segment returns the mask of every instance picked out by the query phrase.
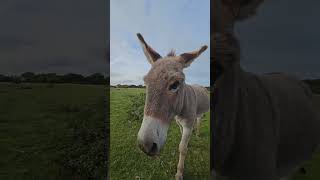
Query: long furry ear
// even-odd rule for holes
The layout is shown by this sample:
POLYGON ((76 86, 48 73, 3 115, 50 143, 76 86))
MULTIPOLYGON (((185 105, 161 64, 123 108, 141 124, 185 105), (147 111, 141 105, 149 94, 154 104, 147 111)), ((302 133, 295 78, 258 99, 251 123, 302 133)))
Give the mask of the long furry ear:
POLYGON ((188 67, 192 63, 195 58, 196 58, 205 51, 208 47, 209 46, 205 45, 203 46, 199 49, 191 52, 181 54, 178 59, 178 61, 182 64, 184 68, 188 67))
POLYGON ((244 20, 255 15, 258 8, 264 1, 265 0, 222 0, 225 5, 231 8, 235 17, 234 17, 236 21, 239 21, 244 20))
POLYGON ((150 63, 151 64, 152 64, 157 61, 157 60, 161 58, 161 56, 152 48, 146 43, 143 37, 140 33, 137 33, 137 36, 140 42, 143 49, 145 55, 150 63))

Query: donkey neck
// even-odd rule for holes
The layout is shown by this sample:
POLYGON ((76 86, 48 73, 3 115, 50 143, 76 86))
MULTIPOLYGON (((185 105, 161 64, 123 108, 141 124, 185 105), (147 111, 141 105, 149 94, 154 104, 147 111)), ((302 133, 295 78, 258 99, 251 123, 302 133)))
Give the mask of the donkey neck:
POLYGON ((192 86, 188 84, 184 84, 179 95, 178 102, 177 100, 177 105, 175 111, 175 115, 182 116, 186 116, 185 112, 193 112, 192 108, 196 109, 197 108, 196 103, 196 94, 192 86))
POLYGON ((238 63, 230 65, 225 71, 223 75, 218 79, 214 85, 214 94, 215 92, 214 101, 214 111, 217 112, 227 109, 230 111, 226 113, 224 112, 220 112, 224 114, 224 118, 230 120, 234 120, 237 110, 237 106, 238 92, 240 85, 239 79, 242 75, 243 71, 239 64, 240 63, 238 63))

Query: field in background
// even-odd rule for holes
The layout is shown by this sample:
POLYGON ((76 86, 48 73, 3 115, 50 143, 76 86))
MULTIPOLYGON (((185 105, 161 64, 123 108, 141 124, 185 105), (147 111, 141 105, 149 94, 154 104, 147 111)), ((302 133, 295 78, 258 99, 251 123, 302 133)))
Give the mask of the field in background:
POLYGON ((95 85, 50 84, 26 84, 0 83, 0 175, 0 179, 87 179, 91 177, 102 177, 106 169, 104 163, 104 117, 105 111, 104 100, 107 86, 95 85))
MULTIPOLYGON (((129 121, 128 118, 127 112, 130 107, 130 97, 137 94, 144 92, 144 89, 124 88, 111 88, 110 93, 110 143, 110 176, 112 180, 133 179, 174 179, 179 155, 178 148, 181 136, 178 125, 173 121, 169 129, 168 134, 167 141, 163 149, 159 158, 155 158, 149 157, 139 150, 136 143, 137 135, 142 120, 138 121, 129 121)), ((198 139, 194 133, 189 144, 189 149, 185 164, 185 179, 208 179, 210 164, 210 160, 209 156, 210 152, 210 130, 209 125, 210 113, 206 113, 201 125, 200 136, 198 139)))

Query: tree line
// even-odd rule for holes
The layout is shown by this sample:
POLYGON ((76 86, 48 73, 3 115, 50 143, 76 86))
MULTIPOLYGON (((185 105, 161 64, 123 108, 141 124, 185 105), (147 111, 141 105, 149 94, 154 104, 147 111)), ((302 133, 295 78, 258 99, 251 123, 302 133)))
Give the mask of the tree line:
POLYGON ((59 75, 55 73, 41 73, 37 74, 32 72, 26 72, 19 75, 1 75, 0 73, 0 82, 6 82, 21 83, 25 82, 32 83, 64 83, 85 84, 109 84, 109 78, 106 77, 100 73, 95 73, 91 75, 86 76, 79 74, 70 73, 62 75, 59 75))
POLYGON ((130 85, 122 84, 119 84, 115 85, 110 85, 111 88, 145 88, 145 86, 141 85, 130 85))
POLYGON ((314 93, 320 94, 320 79, 305 79, 307 80, 302 80, 309 85, 311 89, 314 93))
MULTIPOLYGON (((306 80, 302 80, 310 86, 311 90, 315 93, 320 94, 320 79, 304 79, 306 80)), ((141 85, 132 85, 122 84, 119 84, 115 85, 110 85, 111 88, 145 88, 145 86, 141 85)), ((210 87, 204 87, 208 90, 210 90, 210 87)))
MULTIPOLYGON (((145 88, 145 86, 143 85, 132 85, 122 84, 119 84, 115 85, 110 85, 111 88, 145 88)), ((205 87, 206 89, 210 91, 210 87, 205 87)))
MULTIPOLYGON (((41 73, 37 74, 32 72, 26 72, 19 75, 4 75, 0 74, 0 82, 6 82, 21 83, 25 82, 32 83, 63 83, 86 84, 104 84, 108 85, 109 83, 109 78, 100 73, 96 73, 86 76, 80 74, 70 73, 62 75, 59 75, 55 73, 41 73)), ((317 93, 320 93, 320 79, 305 79, 303 81, 310 85, 312 90, 317 93)), ((129 85, 119 84, 114 86, 112 85, 109 87, 128 88, 145 88, 145 86, 141 85, 129 85)), ((209 90, 211 88, 207 87, 205 87, 209 90)))

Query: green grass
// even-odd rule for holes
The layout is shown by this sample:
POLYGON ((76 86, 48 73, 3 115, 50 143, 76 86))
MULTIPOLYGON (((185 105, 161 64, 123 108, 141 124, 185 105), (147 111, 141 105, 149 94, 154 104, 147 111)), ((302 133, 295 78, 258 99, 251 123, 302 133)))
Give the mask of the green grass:
MULTIPOLYGON (((87 126, 86 129, 92 128, 96 126, 103 126, 103 115, 104 111, 102 102, 105 95, 105 86, 89 85, 54 84, 55 85, 37 84, 16 84, 0 83, 0 90, 0 179, 80 179, 86 176, 78 172, 82 164, 75 165, 81 156, 88 157, 87 152, 82 152, 85 154, 76 154, 78 149, 84 148, 82 141, 76 141, 75 134, 83 129, 74 126, 78 121, 87 126), (87 109, 89 109, 96 109, 93 111, 87 109), (96 123, 102 121, 102 124, 96 123), (74 157, 69 156, 74 155, 74 157)), ((86 137, 89 133, 85 132, 83 136, 86 137)), ((88 164, 90 160, 82 160, 88 164)), ((97 127, 94 131, 99 132, 97 127)))
MULTIPOLYGON (((174 179, 179 156, 178 147, 181 136, 178 125, 173 121, 169 129, 168 134, 167 141, 163 149, 159 158, 155 158, 149 157, 139 150, 136 143, 137 134, 141 124, 141 121, 129 121, 126 112, 128 112, 130 96, 135 95, 144 91, 144 89, 130 89, 112 88, 110 92, 110 139, 110 176, 112 180, 133 179, 174 179)), ((200 133, 200 138, 197 138, 194 133, 189 144, 189 149, 185 163, 185 170, 184 175, 185 179, 207 179, 209 175, 210 160, 209 156, 210 152, 210 131, 209 124, 210 115, 208 112, 202 121, 200 133)))
MULTIPOLYGON (((96 140, 102 135, 98 133, 103 131, 103 115, 105 110, 102 104, 102 100, 105 96, 105 87, 97 85, 83 85, 57 84, 50 86, 43 84, 12 84, 0 83, 0 179, 88 179, 84 177, 89 174, 102 175, 105 167, 94 162, 101 162, 103 140, 96 140), (90 144, 91 141, 96 143, 90 144)), ((128 121, 126 113, 129 107, 130 96, 143 92, 143 89, 112 89, 110 93, 111 113, 110 123, 111 127, 110 142, 110 166, 111 179, 149 179, 157 177, 161 179, 173 179, 176 172, 176 167, 178 160, 178 146, 181 136, 177 125, 173 121, 170 127, 166 144, 159 158, 155 159, 147 156, 138 149, 136 143, 136 138, 141 122, 135 121, 128 121)), ((190 179, 191 176, 200 175, 204 177, 192 179, 207 179, 209 172, 209 152, 210 146, 209 113, 207 113, 201 126, 200 139, 193 135, 189 146, 189 150, 185 164, 185 179, 190 179)), ((305 167, 307 171, 307 175, 298 174, 292 179, 297 180, 320 180, 320 153, 316 153, 311 161, 305 163, 305 167)), ((320 110, 320 96, 316 96, 315 103, 316 109, 320 110)))

